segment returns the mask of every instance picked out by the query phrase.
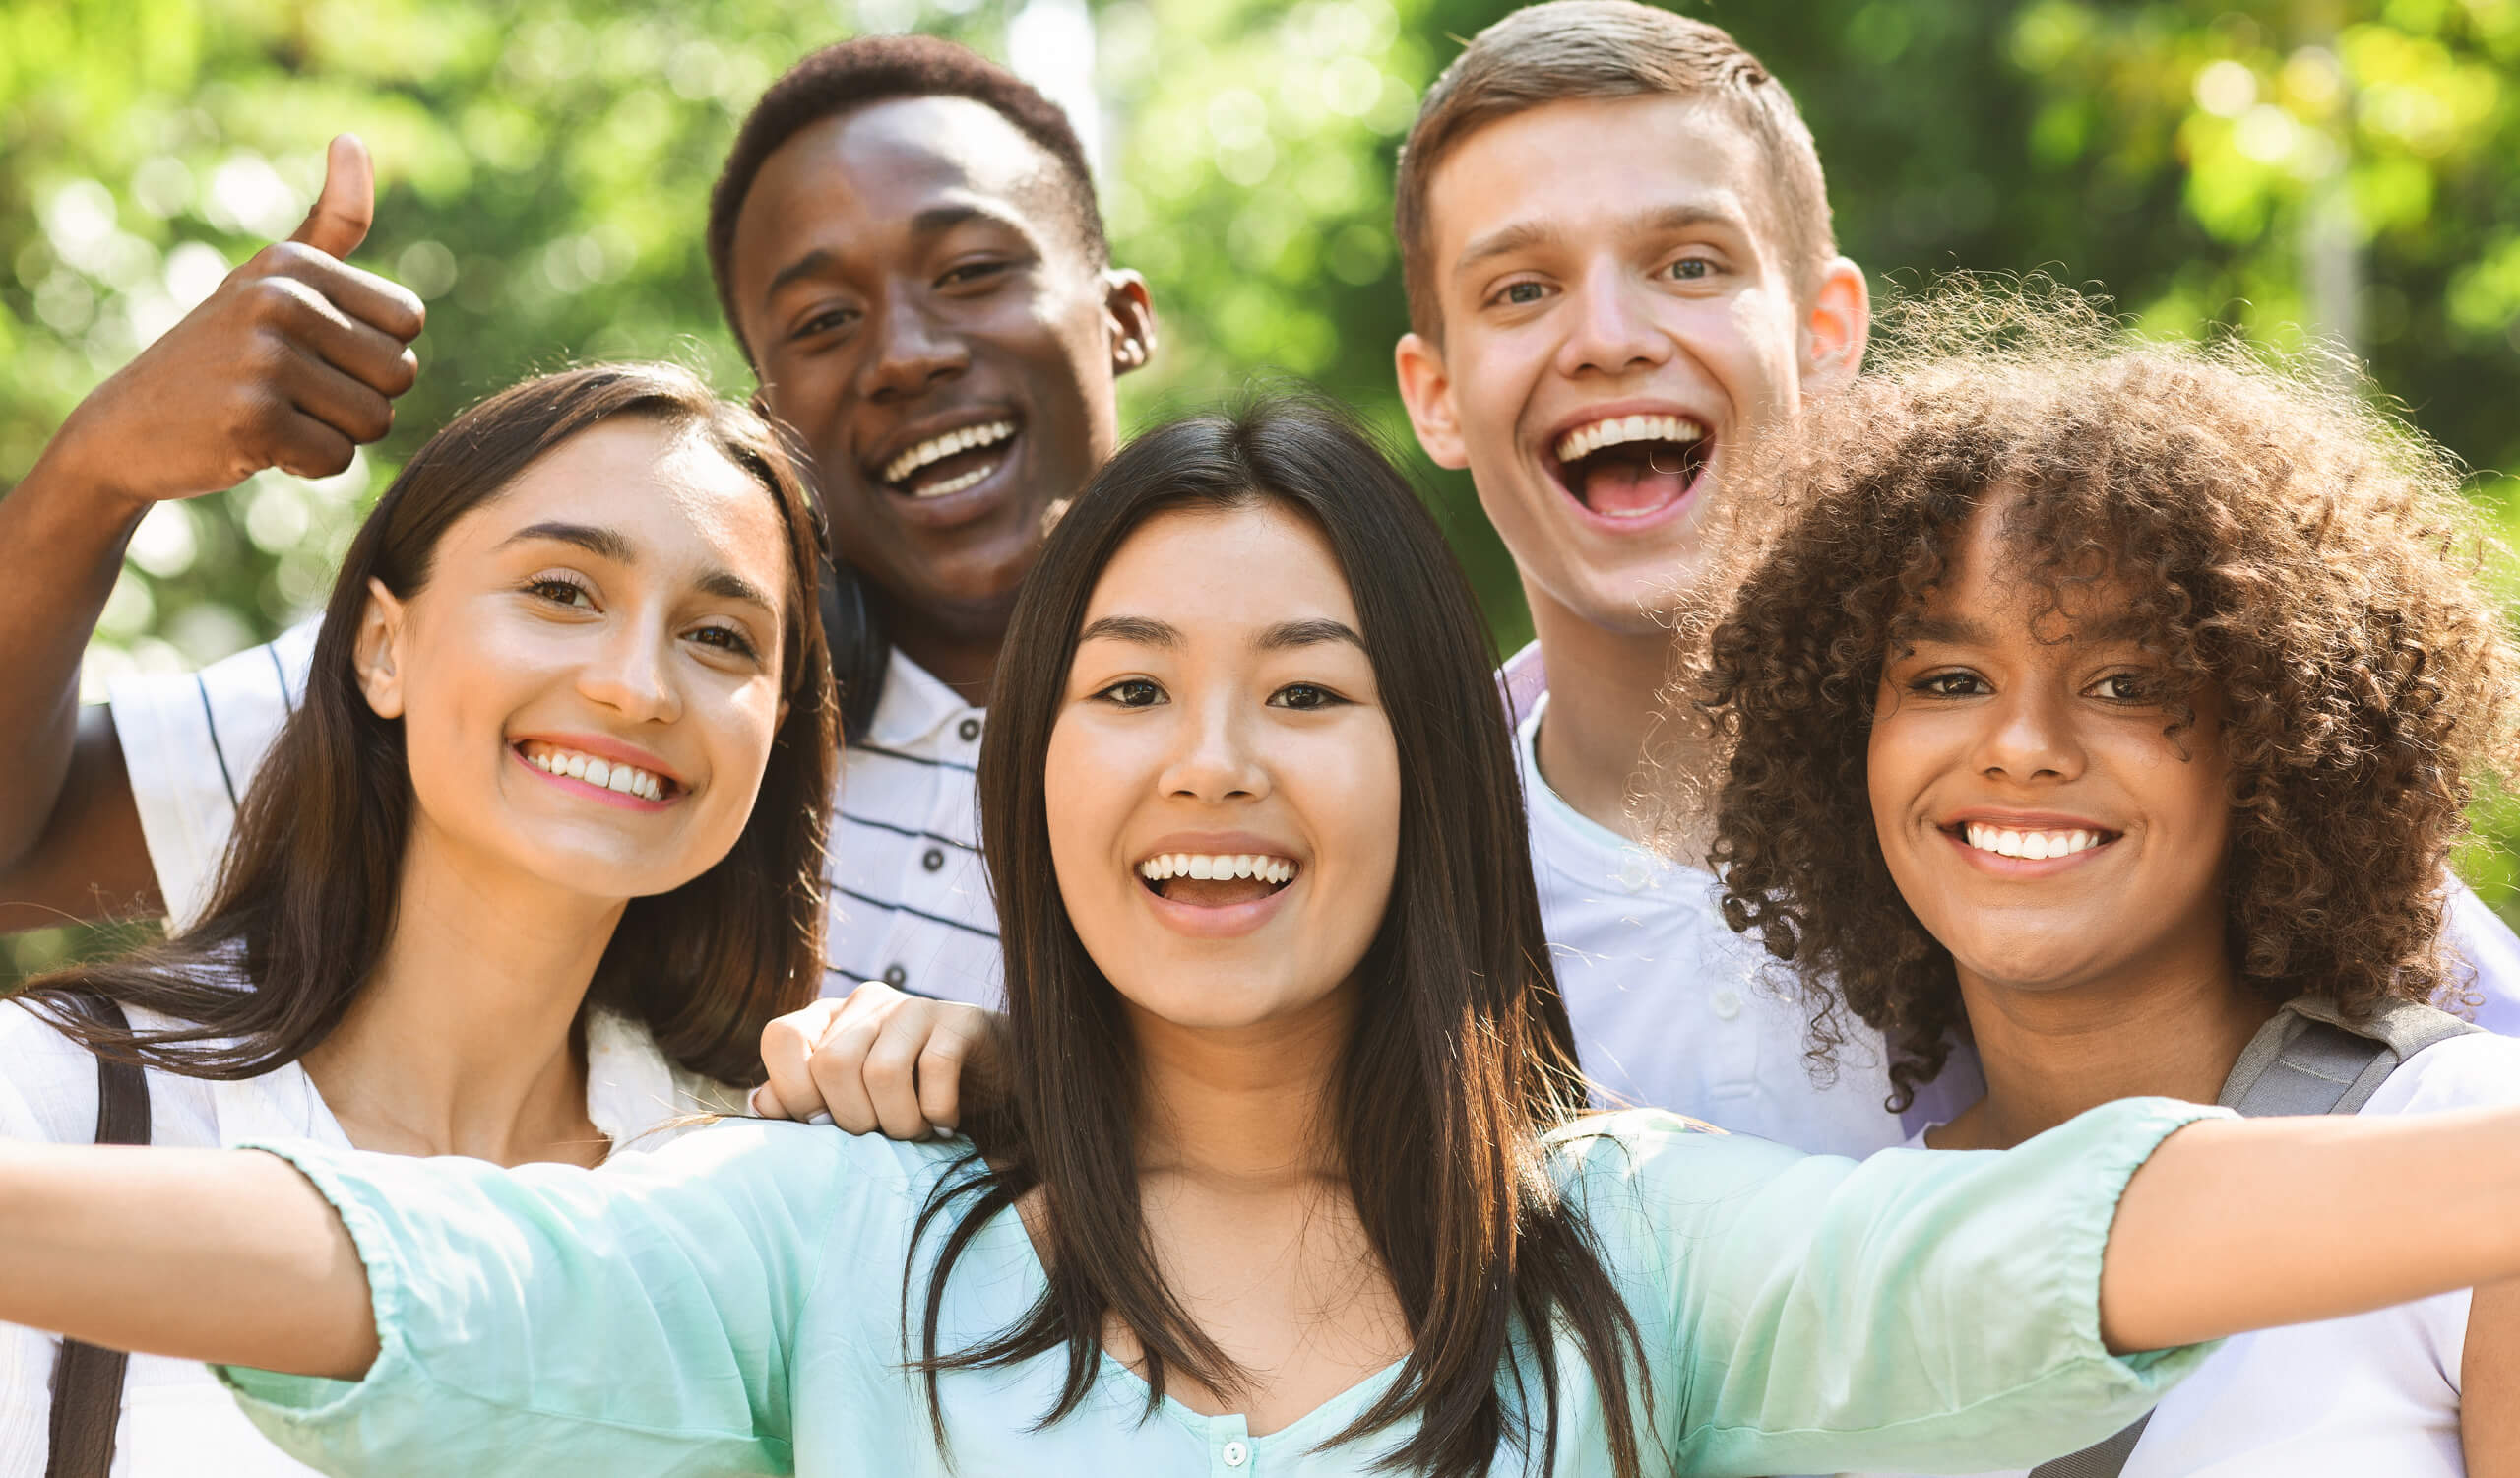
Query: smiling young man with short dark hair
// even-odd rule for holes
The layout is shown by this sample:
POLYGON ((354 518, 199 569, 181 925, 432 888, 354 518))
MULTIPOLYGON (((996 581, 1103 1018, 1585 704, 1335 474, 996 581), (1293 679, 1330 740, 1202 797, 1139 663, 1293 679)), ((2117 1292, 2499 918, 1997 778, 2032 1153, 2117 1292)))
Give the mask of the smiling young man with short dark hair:
MULTIPOLYGON (((760 380, 759 404, 791 432, 846 567, 831 613, 852 724, 828 869, 834 986, 869 978, 953 999, 995 1001, 996 927, 976 858, 971 773, 985 719, 980 708, 1017 585, 1035 557, 1048 511, 1092 476, 1118 439, 1113 381, 1151 354, 1155 322, 1143 283, 1110 265, 1084 152, 1058 109, 1006 70, 941 39, 907 36, 849 41, 811 54, 771 88, 741 129, 712 202, 709 253, 723 306, 760 380)), ((0 513, 0 638, 26 636, 0 664, 0 749, 19 759, 0 825, 0 901, 80 911, 156 896, 180 920, 199 904, 243 790, 302 683, 311 626, 192 675, 117 682, 108 707, 73 724, 79 658, 140 513, 155 499, 214 490, 270 465, 312 474, 324 458, 268 435, 256 407, 299 405, 318 453, 382 436, 410 366, 396 354, 419 327, 417 301, 341 262, 365 232, 364 153, 351 199, 357 229, 321 225, 332 190, 300 241, 265 254, 83 406, 0 513), (170 397, 205 364, 308 363, 322 371, 314 390, 276 381, 207 407, 182 437, 201 463, 144 490, 111 485, 170 397)))

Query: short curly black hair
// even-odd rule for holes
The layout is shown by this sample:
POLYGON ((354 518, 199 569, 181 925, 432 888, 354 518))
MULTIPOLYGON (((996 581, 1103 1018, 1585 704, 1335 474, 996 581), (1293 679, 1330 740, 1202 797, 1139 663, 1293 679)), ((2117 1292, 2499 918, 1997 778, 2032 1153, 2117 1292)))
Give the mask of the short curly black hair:
POLYGON ((968 98, 992 108, 1052 157, 1065 180, 1069 222, 1096 270, 1107 266, 1110 251, 1085 148, 1064 111, 1011 71, 955 42, 921 34, 859 37, 823 47, 800 60, 767 90, 744 120, 712 192, 706 244, 713 281, 728 327, 749 359, 734 301, 730 263, 736 219, 764 161, 795 134, 819 121, 878 102, 908 97, 948 96, 968 98))
MULTIPOLYGON (((1763 538, 1733 541, 1742 572, 1680 692, 1683 713, 1712 720, 1723 789, 1697 827, 1723 884, 1726 920, 1792 964, 1812 1016, 1814 1058, 1843 1041, 1849 1012, 1887 1036, 1896 1108, 1936 1075, 1966 1028, 1952 958, 1902 899, 1875 836, 1867 789, 1868 736, 1882 668, 1904 645, 1968 522, 1998 500, 2015 569, 2048 594, 2110 576, 2126 584, 2143 642, 2187 692, 2219 691, 2233 831, 2224 882, 2228 947, 2241 985, 2269 1003, 2312 993, 2359 1018, 2388 998, 2435 999, 2453 986, 2438 956, 2445 865, 2476 782, 2511 773, 2514 651, 2479 563, 2487 555, 2451 459, 2321 365, 2271 365, 2235 347, 2140 345, 1994 298, 2028 339, 1866 376, 1772 448, 1757 480, 1782 515, 1763 538)), ((1988 297, 1961 292, 1958 310, 1984 312, 1988 297)), ((2194 711, 2173 701, 2174 728, 2194 711)))

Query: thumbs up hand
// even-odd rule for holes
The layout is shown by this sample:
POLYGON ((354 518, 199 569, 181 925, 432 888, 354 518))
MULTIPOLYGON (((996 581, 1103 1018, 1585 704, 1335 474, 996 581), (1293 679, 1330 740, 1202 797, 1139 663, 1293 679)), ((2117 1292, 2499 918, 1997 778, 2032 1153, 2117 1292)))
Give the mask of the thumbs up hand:
POLYGON ((418 363, 410 346, 424 326, 423 306, 415 293, 343 260, 364 239, 373 216, 373 170, 364 145, 346 133, 331 142, 324 188, 303 223, 288 239, 268 246, 231 272, 203 302, 80 404, 45 453, 97 489, 102 513, 134 517, 152 502, 224 489, 269 467, 305 477, 330 476, 349 466, 355 446, 382 438, 393 425, 393 401, 414 384, 418 363))

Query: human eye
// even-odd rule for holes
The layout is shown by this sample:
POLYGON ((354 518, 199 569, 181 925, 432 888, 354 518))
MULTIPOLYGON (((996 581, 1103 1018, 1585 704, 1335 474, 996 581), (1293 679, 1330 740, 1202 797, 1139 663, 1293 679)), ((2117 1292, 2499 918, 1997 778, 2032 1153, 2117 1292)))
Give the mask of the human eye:
POLYGON ((2086 691, 2089 695, 2111 703, 2131 705, 2152 703, 2157 697, 2156 685, 2149 674, 2135 669, 2109 673, 2096 679, 2086 691))
POLYGON ((814 312, 802 320, 788 335, 792 343, 839 330, 852 323, 858 315, 852 307, 835 306, 814 312))
POLYGON ((1912 679, 1908 685, 1912 691, 1930 697, 1960 697, 1984 695, 1991 690, 1981 675, 1964 669, 1940 669, 1923 674, 1912 679))
POLYGON ((999 277, 1012 270, 1017 264, 1013 261, 997 258, 985 258, 959 263, 947 269, 937 281, 940 288, 968 287, 987 282, 999 277))
POLYGON ((549 604, 586 610, 595 610, 593 593, 582 580, 568 575, 547 574, 536 576, 525 583, 522 589, 525 594, 549 604))
POLYGON ((1347 704, 1350 700, 1330 689, 1315 683, 1299 682, 1286 685, 1272 693, 1268 705, 1305 712, 1312 712, 1347 704))
POLYGON ((688 636, 697 644, 757 661, 760 656, 758 648, 747 633, 735 626, 723 624, 708 624, 694 629, 688 636))
POLYGON ((1106 685, 1093 694, 1094 698, 1123 709, 1143 709, 1155 706, 1164 700, 1164 692, 1154 680, 1134 676, 1106 685))
POLYGON ((1509 283, 1497 290, 1490 299, 1493 304, 1505 306, 1527 306, 1543 300, 1547 291, 1545 285, 1537 281, 1526 280, 1509 283))

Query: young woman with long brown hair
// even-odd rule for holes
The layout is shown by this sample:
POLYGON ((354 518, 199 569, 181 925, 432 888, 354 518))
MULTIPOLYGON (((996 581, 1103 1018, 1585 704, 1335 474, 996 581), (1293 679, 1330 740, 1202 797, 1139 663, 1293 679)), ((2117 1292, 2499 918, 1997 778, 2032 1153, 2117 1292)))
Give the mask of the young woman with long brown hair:
MULTIPOLYGON (((670 1118, 730 1100, 721 1082, 755 1079, 754 1045, 767 1019, 811 997, 819 981, 818 856, 834 752, 831 677, 812 605, 817 541, 805 499, 762 420, 670 366, 603 365, 530 380, 466 412, 418 451, 352 541, 325 615, 304 698, 247 795, 221 879, 204 918, 158 947, 38 980, 0 1012, 0 1136, 88 1142, 100 1123, 99 1059, 143 1068, 150 1142, 210 1148, 273 1134, 396 1153, 593 1164, 670 1118)), ((118 1430, 98 1434, 133 1471, 237 1475, 304 1471, 250 1429, 199 1365, 142 1359, 123 1374, 118 1430)), ((0 1476, 69 1471, 47 1439, 74 1367, 48 1335, 0 1326, 0 1476)), ((181 1233, 188 1225, 159 1207, 145 1215, 181 1233)))
POLYGON ((1361 437, 1321 414, 1267 407, 1167 426, 1123 451, 1066 514, 1024 595, 981 767, 984 832, 1008 948, 1011 1093, 959 1142, 892 1143, 774 1123, 718 1126, 603 1172, 399 1159, 297 1144, 261 1154, 0 1147, 0 1314, 94 1338, 259 1367, 225 1372, 265 1430, 325 1470, 496 1471, 531 1451, 602 1473, 1040 1471, 1351 1474, 1371 1470, 1752 1473, 2051 1456, 2122 1424, 2203 1355, 2184 1343, 2520 1271, 2520 1116, 2477 1116, 2421 1126, 2194 1123, 2216 1112, 2153 1099, 2103 1107, 2007 1155, 1813 1158, 1654 1114, 1580 1116, 1512 790, 1512 751, 1476 608, 1424 508, 1361 437))

